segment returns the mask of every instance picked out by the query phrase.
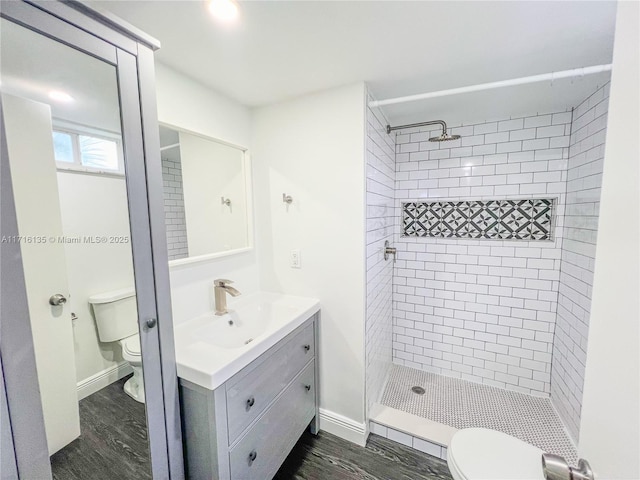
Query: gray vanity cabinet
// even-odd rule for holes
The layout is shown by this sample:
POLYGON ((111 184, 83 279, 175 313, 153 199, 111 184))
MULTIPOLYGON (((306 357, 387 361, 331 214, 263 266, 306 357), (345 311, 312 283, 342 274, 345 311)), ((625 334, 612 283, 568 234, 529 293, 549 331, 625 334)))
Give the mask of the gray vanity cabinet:
POLYGON ((188 479, 245 480, 268 480, 273 477, 307 426, 311 426, 312 433, 317 433, 319 419, 317 386, 317 313, 220 386, 212 391, 181 379, 180 386, 184 443, 188 479))

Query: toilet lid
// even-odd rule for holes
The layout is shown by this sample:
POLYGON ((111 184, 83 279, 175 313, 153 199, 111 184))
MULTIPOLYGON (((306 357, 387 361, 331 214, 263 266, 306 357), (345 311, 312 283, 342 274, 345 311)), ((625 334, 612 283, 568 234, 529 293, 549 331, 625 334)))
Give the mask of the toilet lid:
POLYGON ((127 338, 122 341, 122 347, 125 353, 135 356, 141 356, 141 351, 139 334, 135 334, 127 338))
POLYGON ((481 428, 470 428, 458 431, 452 438, 448 450, 448 460, 451 470, 456 472, 464 480, 544 480, 541 457, 544 452, 538 448, 509 435, 493 430, 481 428))

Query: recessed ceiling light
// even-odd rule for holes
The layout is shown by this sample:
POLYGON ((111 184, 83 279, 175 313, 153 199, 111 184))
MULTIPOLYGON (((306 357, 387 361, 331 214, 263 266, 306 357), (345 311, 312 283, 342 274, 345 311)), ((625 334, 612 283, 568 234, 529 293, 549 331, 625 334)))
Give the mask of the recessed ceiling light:
POLYGON ((239 13, 239 8, 237 3, 233 0, 209 0, 208 5, 209 10, 212 15, 216 18, 220 20, 229 22, 234 20, 238 17, 239 13))
POLYGON ((65 92, 57 90, 51 90, 48 95, 52 100, 54 100, 67 103, 73 101, 73 97, 65 92))

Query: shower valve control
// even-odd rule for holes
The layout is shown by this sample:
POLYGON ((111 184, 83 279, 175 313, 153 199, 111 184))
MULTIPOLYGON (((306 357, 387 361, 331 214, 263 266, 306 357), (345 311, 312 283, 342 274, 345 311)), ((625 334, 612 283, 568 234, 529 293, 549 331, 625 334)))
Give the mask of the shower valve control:
POLYGON ((387 239, 384 244, 384 252, 383 250, 384 256, 384 260, 387 261, 389 257, 389 255, 393 255, 393 261, 395 264, 396 260, 396 255, 397 251, 395 247, 390 247, 390 243, 387 239))

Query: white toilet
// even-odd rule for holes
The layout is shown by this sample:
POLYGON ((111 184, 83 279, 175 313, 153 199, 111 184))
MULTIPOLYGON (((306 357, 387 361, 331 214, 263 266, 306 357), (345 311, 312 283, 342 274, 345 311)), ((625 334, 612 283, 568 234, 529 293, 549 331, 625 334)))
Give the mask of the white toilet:
POLYGON ((140 341, 138 330, 138 321, 135 291, 130 288, 93 295, 89 297, 89 303, 92 305, 97 326, 98 335, 101 342, 111 342, 118 341, 121 345, 123 359, 129 363, 133 370, 133 376, 124 384, 124 391, 131 397, 141 403, 145 402, 140 341))
POLYGON ((542 461, 543 450, 504 433, 489 429, 481 428, 469 428, 460 430, 454 434, 447 450, 447 461, 452 477, 456 480, 544 480, 542 461))

